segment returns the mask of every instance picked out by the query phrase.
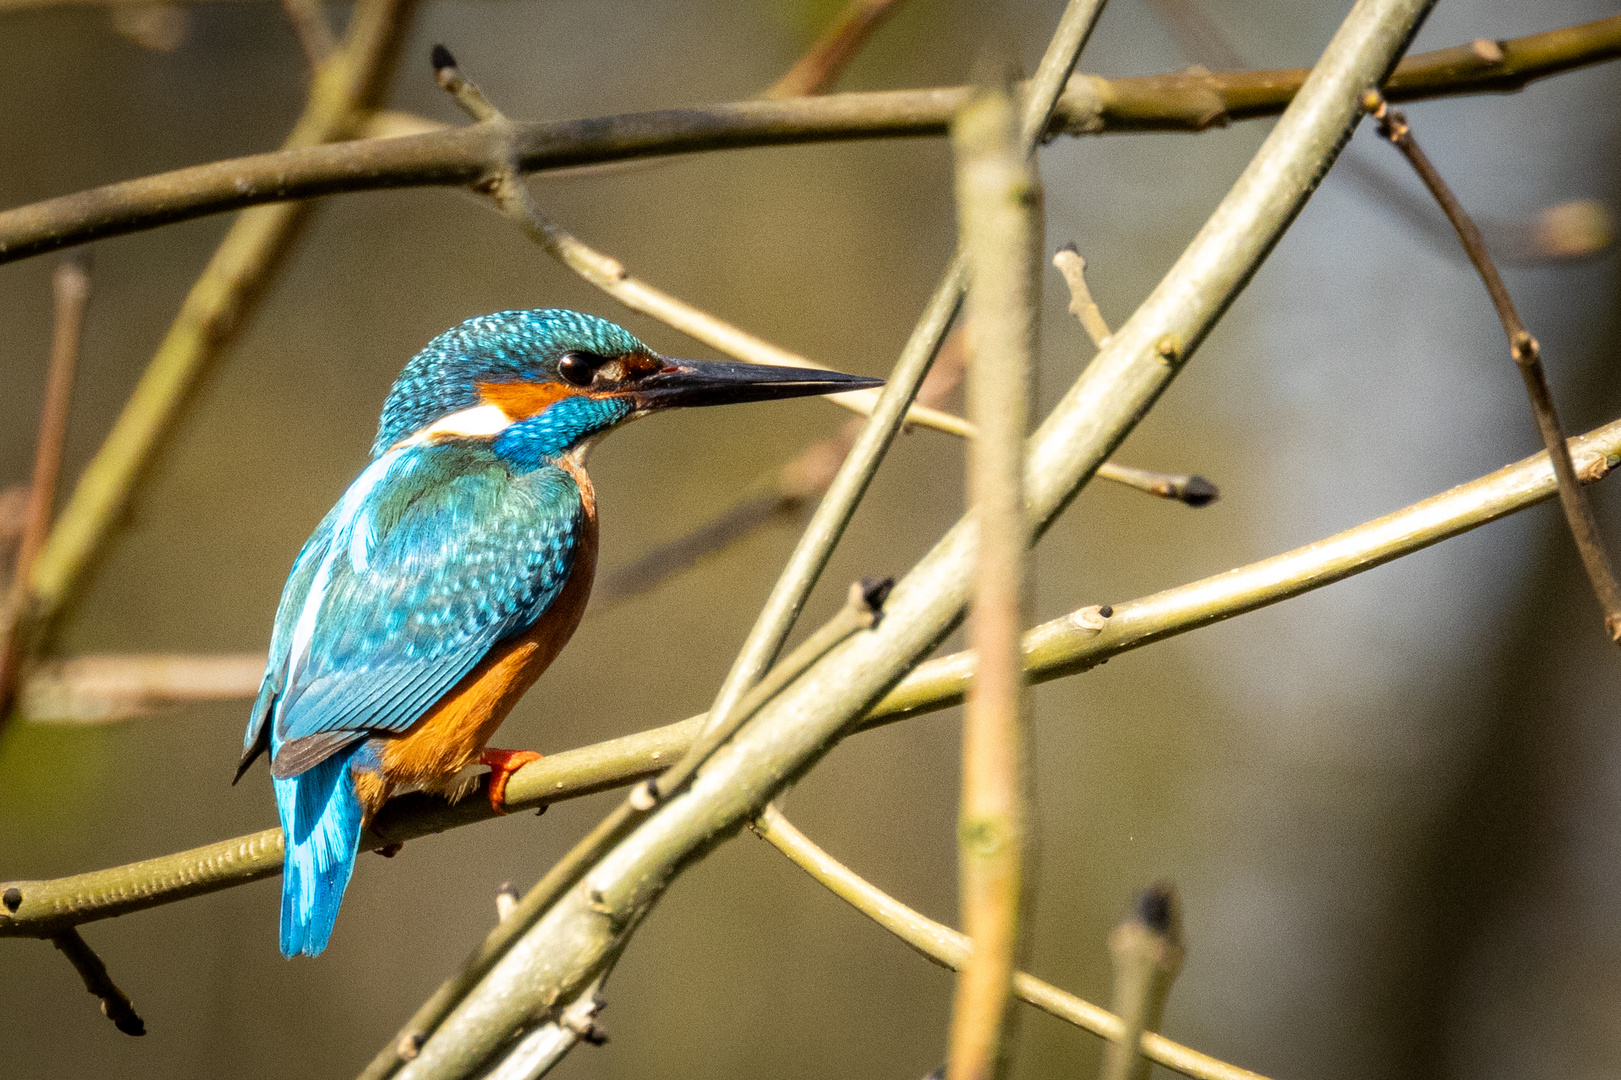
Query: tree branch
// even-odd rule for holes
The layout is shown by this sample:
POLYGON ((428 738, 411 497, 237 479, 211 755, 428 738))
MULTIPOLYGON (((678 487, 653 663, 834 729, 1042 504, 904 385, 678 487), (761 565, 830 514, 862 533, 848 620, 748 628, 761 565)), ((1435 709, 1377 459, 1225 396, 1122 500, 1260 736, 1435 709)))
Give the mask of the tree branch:
MULTIPOLYGON (((953 971, 961 970, 970 955, 971 943, 967 936, 932 920, 883 892, 828 854, 790 823, 774 805, 768 805, 751 828, 822 885, 931 961, 953 971)), ((1022 1001, 1101 1038, 1118 1041, 1126 1028, 1119 1016, 1020 971, 1013 975, 1013 994, 1022 1001)), ((1266 1080, 1257 1073, 1224 1062, 1150 1032, 1143 1032, 1139 1043, 1144 1057, 1195 1080, 1266 1080)))
MULTIPOLYGON (((1125 652, 1321 588, 1553 498, 1557 484, 1545 453, 1539 453, 1481 478, 1323 540, 1265 560, 1122 604, 1086 607, 1034 628, 1023 639, 1024 668, 1031 682, 1043 682, 1083 672, 1125 652)), ((48 937, 65 927, 120 916, 280 874, 284 850, 279 827, 158 858, 59 879, 0 882, 0 937, 48 937)), ((514 811, 540 809, 553 803, 624 786, 655 775, 688 751, 707 718, 703 716, 548 756, 517 771, 509 781, 507 804, 514 811)), ((961 704, 976 667, 972 652, 962 652, 922 663, 852 725, 852 730, 865 730, 961 704)), ((494 818, 488 803, 475 788, 455 804, 419 793, 397 797, 386 805, 360 843, 370 850, 494 818)), ((1596 483, 1621 463, 1621 419, 1570 442, 1581 481, 1596 483)))
POLYGON ((119 1031, 132 1036, 142 1036, 146 1034, 144 1022, 134 1009, 130 1000, 112 980, 104 963, 76 929, 69 928, 51 937, 52 943, 69 961, 83 980, 86 990, 100 999, 102 1012, 111 1020, 119 1031))
POLYGON ((85 259, 64 259, 53 275, 54 329, 32 476, 18 536, 14 568, 0 613, 0 727, 8 715, 33 644, 35 619, 28 588, 31 572, 49 535, 90 286, 85 259))
POLYGON ((1371 89, 1364 94, 1364 106, 1379 122, 1379 133, 1402 153, 1445 213, 1488 292, 1508 340, 1511 356, 1525 383, 1535 421, 1558 478, 1560 499, 1568 527, 1602 610, 1607 630, 1613 641, 1621 642, 1621 587, 1600 536, 1590 502, 1577 481, 1563 431, 1541 361, 1539 344, 1525 327, 1476 226, 1415 139, 1403 114, 1389 109, 1379 91, 1371 89))
POLYGON ((824 94, 869 39, 894 13, 901 0, 850 0, 808 50, 762 97, 769 100, 824 94))
POLYGON ((1025 513, 1022 473, 1039 319, 1037 254, 1043 233, 1041 189, 1028 150, 1019 144, 1018 117, 1009 87, 986 89, 953 122, 959 237, 970 267, 966 311, 969 345, 968 414, 980 435, 968 447, 969 506, 980 536, 969 636, 979 660, 963 720, 961 793, 958 825, 960 897, 963 924, 973 944, 970 961, 959 971, 949 1038, 949 1080, 987 1080, 1006 1071, 1006 1028, 1020 936, 1027 834, 1025 723, 1020 635, 1029 618, 1024 559, 1031 540, 1025 513))
MULTIPOLYGON (((125 181, 0 212, 0 263, 102 238, 270 202, 342 193, 419 186, 462 186, 477 182, 509 165, 507 136, 477 127, 248 156, 125 181)), ((701 109, 670 110, 573 121, 515 124, 513 135, 520 171, 531 172, 652 156, 854 139, 941 135, 970 90, 959 87, 736 103, 701 109)), ((1301 68, 1235 73, 1192 72, 1113 80, 1083 75, 1071 79, 1053 114, 1047 133, 1090 134, 1119 131, 1197 131, 1280 113, 1299 90, 1307 73, 1301 68)), ((1384 86, 1391 101, 1520 90, 1535 80, 1621 56, 1621 15, 1590 23, 1503 42, 1478 42, 1412 57, 1384 86)))

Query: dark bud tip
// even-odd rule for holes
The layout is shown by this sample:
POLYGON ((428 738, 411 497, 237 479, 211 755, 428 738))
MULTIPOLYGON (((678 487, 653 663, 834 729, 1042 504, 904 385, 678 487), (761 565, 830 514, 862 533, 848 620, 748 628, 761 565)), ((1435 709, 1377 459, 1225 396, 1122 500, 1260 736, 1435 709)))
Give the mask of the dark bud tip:
POLYGON ((547 811, 549 807, 549 804, 541 804, 536 811, 535 816, 543 816, 547 811))
POLYGON ((581 1035, 581 1039, 589 1045, 594 1046, 603 1046, 609 1042, 609 1034, 597 1024, 590 1024, 581 1035))
POLYGON ((498 890, 498 895, 508 897, 515 900, 519 898, 520 894, 513 884, 510 881, 502 883, 498 890))
POLYGON ((402 1037, 397 1046, 397 1056, 404 1061, 410 1061, 419 1056, 421 1049, 426 1040, 426 1036, 419 1032, 412 1032, 402 1037))
POLYGON ((945 1080, 947 1069, 946 1065, 942 1064, 927 1075, 923 1080, 945 1080))
MULTIPOLYGON (((128 1007, 122 1007, 117 1010, 117 1014, 110 1017, 119 1031, 127 1035, 137 1037, 144 1036, 146 1032, 144 1021, 128 1007)), ((103 1010, 107 1012, 107 1006, 104 1001, 103 1010)))
POLYGON ((1061 252, 1067 252, 1079 255, 1077 244, 1072 241, 1057 249, 1061 252))
POLYGON ((1193 475, 1188 479, 1180 494, 1180 501, 1191 507, 1197 508, 1205 506, 1217 500, 1220 495, 1219 487, 1208 479, 1199 475, 1193 475))
POLYGON ((1158 882, 1137 895, 1135 905, 1135 915, 1140 922, 1161 936, 1175 936, 1177 919, 1177 892, 1175 886, 1169 882, 1158 882))
POLYGON ((876 627, 883 614, 883 608, 893 589, 895 583, 892 577, 864 578, 860 584, 863 601, 874 615, 873 627, 876 627))
POLYGON ((1098 614, 1106 619, 1111 618, 1114 612, 1112 606, 1108 605, 1103 605, 1098 608, 1098 614))
POLYGON ((13 913, 19 909, 23 898, 21 890, 14 886, 6 889, 0 899, 7 911, 13 913))
POLYGON ((456 59, 444 44, 435 44, 431 52, 431 64, 436 73, 455 68, 458 66, 456 59))

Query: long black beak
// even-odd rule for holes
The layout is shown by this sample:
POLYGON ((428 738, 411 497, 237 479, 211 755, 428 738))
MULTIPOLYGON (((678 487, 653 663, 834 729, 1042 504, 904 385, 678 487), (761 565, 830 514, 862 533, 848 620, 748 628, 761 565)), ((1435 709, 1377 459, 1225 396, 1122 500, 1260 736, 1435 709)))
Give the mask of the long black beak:
POLYGON ((884 380, 823 370, 759 365, 725 361, 680 360, 664 358, 662 369, 638 380, 631 395, 639 409, 707 406, 761 401, 844 392, 881 386, 884 380))

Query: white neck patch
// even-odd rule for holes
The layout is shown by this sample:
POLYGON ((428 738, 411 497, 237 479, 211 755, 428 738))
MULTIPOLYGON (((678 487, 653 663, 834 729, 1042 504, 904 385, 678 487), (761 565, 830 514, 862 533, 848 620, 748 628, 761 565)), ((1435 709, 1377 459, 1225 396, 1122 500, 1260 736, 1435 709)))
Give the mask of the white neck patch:
POLYGON ((512 420, 498 405, 486 404, 450 414, 396 444, 397 448, 418 445, 432 440, 436 436, 454 436, 491 438, 511 426, 512 420))

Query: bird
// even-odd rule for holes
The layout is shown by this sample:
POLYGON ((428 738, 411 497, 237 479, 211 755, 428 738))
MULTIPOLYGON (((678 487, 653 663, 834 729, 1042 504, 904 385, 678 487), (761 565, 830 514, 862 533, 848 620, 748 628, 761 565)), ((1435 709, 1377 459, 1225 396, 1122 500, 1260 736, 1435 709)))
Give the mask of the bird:
POLYGON ((285 841, 279 948, 285 956, 319 955, 326 947, 355 864, 362 830, 394 791, 413 788, 455 797, 458 774, 475 763, 489 766, 489 803, 502 814, 508 777, 539 754, 489 748, 487 742, 515 704, 557 656, 581 621, 594 574, 598 547, 596 497, 584 460, 601 435, 662 409, 759 401, 850 391, 882 385, 880 380, 823 370, 669 358, 608 319, 563 309, 503 311, 470 319, 437 336, 408 362, 386 396, 369 463, 316 528, 293 563, 275 615, 266 670, 250 714, 235 782, 266 753, 285 841))

